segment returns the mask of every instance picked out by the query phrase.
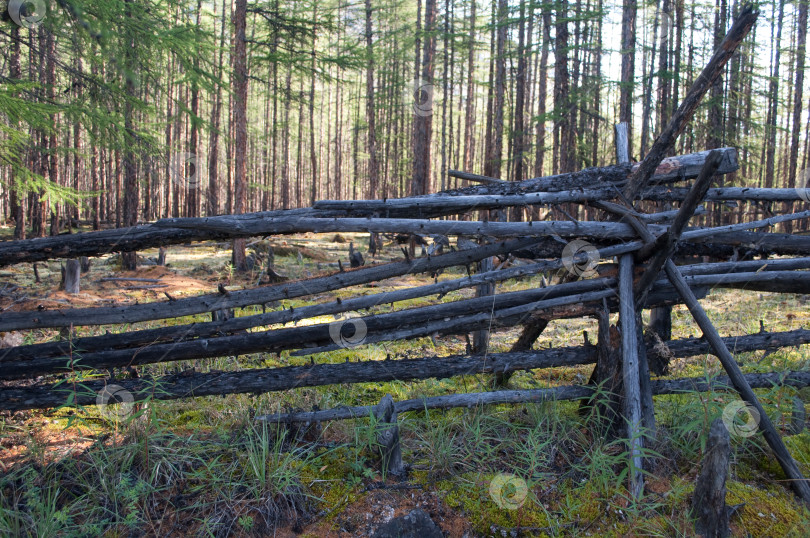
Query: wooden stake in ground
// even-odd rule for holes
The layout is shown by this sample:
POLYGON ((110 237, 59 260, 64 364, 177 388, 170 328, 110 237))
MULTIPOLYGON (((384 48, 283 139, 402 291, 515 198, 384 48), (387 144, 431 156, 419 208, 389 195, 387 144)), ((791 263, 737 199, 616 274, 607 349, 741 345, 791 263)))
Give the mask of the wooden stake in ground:
POLYGON ((717 418, 711 425, 709 436, 704 454, 701 472, 692 498, 691 517, 695 519, 695 534, 709 538, 722 538, 729 535, 729 519, 725 502, 726 494, 726 481, 729 463, 730 451, 730 440, 728 431, 721 418, 717 418))
POLYGON ((620 319, 622 335, 622 352, 623 356, 622 365, 624 395, 624 409, 625 419, 628 424, 628 439, 630 454, 630 491, 634 499, 639 499, 643 492, 643 466, 641 452, 642 446, 641 423, 641 398, 636 325, 635 302, 633 298, 633 254, 625 254, 620 259, 619 275, 620 319))
POLYGON ((393 399, 390 394, 386 394, 378 405, 374 410, 374 416, 379 423, 378 425, 377 440, 380 445, 380 449, 382 462, 382 470, 385 475, 392 475, 396 477, 404 477, 406 472, 401 453, 399 430, 397 423, 397 413, 393 399))
POLYGON ((759 414, 759 428, 788 478, 795 492, 806 502, 810 502, 810 487, 783 442, 779 434, 742 373, 738 365, 700 304, 694 295, 677 267, 672 260, 668 260, 665 269, 668 277, 682 297, 698 325, 728 374, 733 386, 744 401, 755 408, 759 414))
POLYGON ((76 294, 80 292, 80 261, 77 259, 70 259, 66 261, 64 272, 64 288, 67 293, 76 294))

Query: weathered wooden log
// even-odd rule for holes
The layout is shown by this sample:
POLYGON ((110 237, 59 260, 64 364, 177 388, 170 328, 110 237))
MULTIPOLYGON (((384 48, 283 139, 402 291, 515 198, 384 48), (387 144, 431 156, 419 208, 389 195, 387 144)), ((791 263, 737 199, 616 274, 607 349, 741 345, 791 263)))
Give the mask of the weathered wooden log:
POLYGON ((788 234, 753 232, 742 232, 738 231, 718 234, 711 237, 690 238, 693 245, 679 245, 678 253, 685 251, 703 252, 720 251, 723 246, 744 249, 752 253, 764 255, 774 254, 779 255, 810 255, 810 236, 803 236, 788 234), (704 244, 705 248, 699 249, 704 244))
MULTIPOLYGON (((546 389, 522 390, 510 390, 429 397, 395 402, 397 413, 416 412, 433 409, 444 409, 466 407, 476 407, 486 405, 534 403, 568 400, 583 400, 592 397, 595 389, 587 386, 562 386, 546 389)), ((339 420, 368 417, 373 406, 355 406, 310 412, 288 413, 256 416, 256 420, 272 422, 291 422, 339 420)), ((708 381, 703 377, 652 381, 652 390, 654 395, 665 395, 730 389, 728 377, 721 376, 708 381)), ((799 388, 810 385, 810 372, 793 372, 762 374, 746 374, 745 378, 753 388, 769 388, 775 386, 791 386, 799 388)))
MULTIPOLYGON (((193 241, 229 239, 240 234, 213 232, 209 230, 196 230, 192 228, 183 228, 169 229, 151 224, 130 227, 45 237, 14 241, 0 241, 0 266, 58 258, 71 258, 83 256, 100 256, 122 251, 139 250, 161 246, 187 243, 193 241)), ((272 211, 250 214, 256 216, 295 218, 340 216, 340 214, 320 212, 308 208, 302 209, 272 211)))
MULTIPOLYGON (((602 290, 543 300, 502 309, 496 308, 475 314, 451 318, 445 317, 417 324, 410 324, 383 331, 376 331, 372 334, 367 333, 358 345, 366 345, 380 342, 412 339, 436 334, 441 335, 464 333, 479 330, 513 326, 519 324, 534 311, 544 311, 563 306, 586 304, 616 295, 613 289, 602 290)), ((294 356, 308 355, 336 350, 346 346, 341 343, 329 343, 322 345, 313 342, 297 351, 290 354, 294 356)))
MULTIPOLYGON (((415 197, 379 200, 323 200, 315 203, 317 209, 345 212, 348 216, 371 216, 378 215, 405 218, 420 218, 437 217, 449 214, 517 206, 545 205, 564 203, 604 203, 618 196, 614 187, 560 189, 558 185, 553 191, 521 192, 513 194, 462 194, 450 196, 440 193, 415 197)), ((709 189, 705 197, 705 201, 802 201, 796 189, 774 188, 722 187, 709 189)), ((642 191, 639 197, 651 201, 684 201, 690 189, 685 188, 652 187, 642 191)))
POLYGON ((759 229, 772 226, 779 223, 810 218, 810 210, 790 214, 780 215, 760 220, 710 228, 692 229, 683 233, 682 238, 689 241, 702 240, 717 240, 713 238, 721 237, 726 234, 733 233, 744 230, 753 229, 759 229))
POLYGON ((657 434, 657 428, 655 418, 650 377, 651 373, 649 365, 643 333, 643 325, 640 311, 636 311, 636 347, 638 351, 639 379, 639 385, 641 397, 641 406, 642 434, 652 442, 655 438, 657 434))
POLYGON ((643 461, 641 453, 643 445, 641 414, 640 370, 638 362, 638 354, 635 303, 633 295, 633 254, 625 254, 620 258, 619 273, 620 318, 622 337, 622 373, 624 397, 623 401, 624 417, 627 423, 627 436, 629 455, 629 465, 630 493, 635 500, 642 496, 644 487, 643 474, 643 461))
MULTIPOLYGON (((230 233, 236 236, 255 236, 313 232, 317 233, 350 232, 404 233, 424 235, 428 234, 497 237, 539 236, 556 234, 561 237, 581 237, 597 239, 634 239, 636 235, 632 228, 622 223, 604 222, 538 221, 531 222, 462 221, 386 218, 345 218, 251 217, 247 215, 235 216, 173 219, 165 219, 155 222, 154 227, 181 228, 192 228, 196 230, 209 230, 216 233, 230 233)), ((655 226, 659 233, 665 231, 661 226, 655 226)))
MULTIPOLYGON (((615 213, 625 213, 630 214, 646 224, 663 223, 670 223, 678 214, 680 210, 671 210, 654 213, 640 213, 634 210, 612 202, 602 201, 590 203, 594 207, 615 213)), ((707 213, 705 207, 700 206, 695 209, 694 215, 701 215, 707 213)))
POLYGON ((690 515, 695 520, 695 531, 697 535, 707 538, 724 538, 729 536, 729 521, 726 503, 726 484, 730 455, 730 437, 727 429, 721 418, 717 418, 712 423, 705 449, 700 472, 692 499, 690 515))
MULTIPOLYGON (((229 226, 197 228, 188 223, 180 227, 171 228, 162 223, 159 227, 155 224, 52 237, 0 242, 0 266, 58 258, 67 258, 83 256, 99 256, 126 249, 141 250, 159 245, 181 244, 193 241, 218 240, 270 233, 272 226, 263 230, 259 227, 249 230, 229 226)), ((724 188, 710 190, 705 200, 730 200, 801 201, 797 189, 770 189, 724 188)), ((510 205, 531 205, 532 198, 494 199, 488 203, 473 200, 457 202, 454 197, 447 196, 444 203, 437 202, 434 208, 420 210, 422 218, 455 214, 466 210, 502 207, 510 205)), ((328 211, 307 209, 303 210, 290 210, 286 213, 274 212, 226 216, 232 222, 248 221, 252 219, 283 217, 296 219, 341 217, 347 214, 371 214, 379 211, 355 210, 328 211)), ((545 198, 546 202, 583 201, 614 198, 616 193, 614 188, 604 188, 600 190, 573 191, 568 195, 561 193, 545 198)), ((663 201, 684 199, 687 189, 652 188, 642 192, 645 199, 663 201)), ((414 216, 414 205, 400 209, 386 209, 386 215, 407 219, 414 216)), ((274 230, 279 233, 294 233, 295 226, 274 230)))
MULTIPOLYGON (((313 327, 325 327, 329 324, 275 331, 282 337, 287 334, 289 347, 283 347, 274 336, 262 344, 243 339, 248 335, 233 335, 230 348, 215 336, 255 327, 369 307, 407 298, 424 292, 412 290, 399 290, 343 301, 238 318, 229 317, 221 321, 91 337, 5 349, 0 357, 0 378, 18 378, 46 371, 38 369, 46 364, 50 372, 62 372, 71 353, 79 353, 82 360, 74 364, 75 368, 120 366, 131 362, 142 364, 155 362, 168 355, 177 358, 201 358, 294 348, 307 343, 325 350, 334 349, 325 329, 315 333, 313 327), (95 363, 98 360, 114 362, 110 364, 95 363), (297 331, 306 333, 298 337, 297 331)), ((492 320, 513 315, 499 310, 535 299, 543 300, 571 295, 573 300, 583 298, 577 294, 611 286, 610 279, 604 278, 498 295, 496 300, 476 299, 406 310, 362 319, 368 324, 369 336, 365 343, 389 340, 394 336, 415 337, 462 326, 466 319, 472 323, 472 318, 454 319, 453 323, 414 328, 410 325, 456 316, 472 311, 489 312, 493 307, 500 312, 492 320), (402 332, 390 332, 398 326, 402 332)), ((777 271, 773 272, 686 276, 687 282, 697 290, 713 286, 738 287, 761 291, 798 291, 810 289, 810 272, 777 271)), ((668 304, 673 300, 673 289, 665 280, 656 282, 657 293, 651 296, 648 305, 668 304)), ((439 284, 426 286, 431 293, 445 293, 448 288, 439 284)), ((504 270, 507 277, 521 273, 520 267, 504 270)), ((508 320, 495 323, 496 327, 512 325, 521 321, 508 320)), ((462 279, 449 282, 451 290, 465 283, 462 279)), ((262 339, 274 331, 249 334, 262 339)), ((483 279, 483 275, 475 275, 469 279, 471 284, 483 279)), ((583 313, 577 311, 564 315, 569 318, 583 313)), ((536 304, 527 307, 527 311, 539 310, 536 304)), ((615 311, 617 302, 610 300, 609 305, 615 311)))
MULTIPOLYGON (((696 237, 687 242, 680 242, 677 248, 675 256, 704 256, 743 259, 755 256, 782 255, 810 255, 810 236, 775 233, 737 231, 718 234, 712 238, 696 237)), ((542 259, 558 257, 562 256, 564 245, 552 240, 545 240, 530 249, 516 250, 513 254, 518 257, 528 259, 542 259)), ((601 252, 609 243, 597 241, 592 241, 593 246, 601 252)))
POLYGON ((772 271, 765 273, 733 273, 714 275, 696 275, 684 277, 691 287, 697 288, 706 286, 727 288, 748 289, 752 291, 763 291, 781 293, 796 293, 805 294, 810 293, 810 271, 772 271))
POLYGON ((378 200, 328 200, 317 202, 316 207, 326 210, 343 211, 353 216, 364 216, 381 215, 386 217, 407 211, 412 212, 411 218, 424 218, 435 217, 450 213, 465 213, 473 211, 491 210, 509 207, 522 207, 538 205, 548 205, 566 203, 593 203, 616 197, 616 190, 611 188, 599 189, 575 189, 551 192, 534 192, 506 195, 473 195, 445 196, 427 195, 420 197, 378 200))
POLYGON ((683 132, 705 94, 719 76, 737 48, 756 22, 759 13, 750 4, 746 4, 741 9, 728 32, 700 74, 694 81, 668 123, 657 137, 638 169, 634 171, 623 191, 628 199, 633 200, 642 189, 650 181, 661 162, 673 146, 678 136, 683 132))
MULTIPOLYGON (((796 189, 784 188, 725 187, 709 188, 704 200, 714 202, 737 201, 775 202, 782 201, 802 201, 800 194, 796 189)), ((640 197, 648 201, 671 202, 684 200, 690 189, 679 187, 650 187, 642 191, 640 197)))
MULTIPOLYGON (((50 372, 64 372, 67 365, 72 369, 102 368, 233 355, 260 352, 271 352, 286 349, 328 347, 344 347, 334 339, 332 322, 322 324, 224 336, 216 338, 201 338, 186 342, 164 343, 131 349, 121 349, 91 353, 85 352, 54 358, 33 357, 25 360, 11 361, 3 360, 0 378, 18 377, 50 372)), ((369 336, 362 342, 371 343, 376 332, 379 338, 396 339, 396 330, 404 330, 409 334, 420 335, 462 326, 468 322, 489 322, 491 310, 492 316, 505 318, 548 306, 577 303, 583 299, 583 293, 611 295, 615 293, 611 288, 616 282, 612 279, 594 279, 540 289, 533 289, 416 308, 360 318, 369 336), (472 316, 465 316, 470 312, 483 312, 472 316), (522 305, 520 310, 509 310, 522 305)))
POLYGON ((669 260, 665 267, 667 275, 672 283, 684 299, 687 306, 715 352, 741 398, 756 409, 760 413, 759 428, 787 476, 790 480, 795 492, 806 502, 810 502, 810 489, 795 461, 790 454, 780 436, 755 395, 736 362, 698 301, 694 296, 685 280, 673 262, 669 260))
MULTIPOLYGON (((519 353, 491 353, 486 356, 456 356, 367 362, 259 369, 236 372, 186 373, 153 379, 148 377, 131 380, 115 381, 141 399, 170 399, 231 393, 257 393, 286 390, 301 387, 346 383, 377 382, 434 378, 447 378, 459 375, 490 374, 542 368, 590 364, 596 361, 596 349, 592 346, 557 348, 519 353)), ((58 406, 65 403, 74 385, 61 382, 54 384, 0 388, 0 409, 27 409, 58 406)), ((810 330, 802 329, 780 333, 764 333, 724 338, 723 342, 737 353, 761 349, 770 350, 810 343, 810 330)), ((676 358, 714 352, 708 342, 696 337, 667 343, 670 351, 676 358)), ((687 383, 669 380, 653 382, 653 394, 667 394, 693 390, 705 391, 711 389, 704 377, 687 383)), ((768 374, 751 383, 753 388, 782 384, 782 377, 806 384, 786 383, 801 387, 810 384, 810 373, 802 372, 797 379, 794 374, 768 374)), ((77 404, 88 405, 95 403, 95 393, 103 389, 107 382, 85 380, 77 389, 88 394, 78 394, 77 404)), ((659 351, 648 347, 647 351, 651 356, 659 351)), ((593 393, 588 389, 586 398, 593 393)))
POLYGON ((786 271, 806 269, 810 268, 810 257, 795 257, 797 258, 769 259, 745 261, 721 262, 680 265, 679 269, 684 276, 731 273, 740 272, 786 271))
POLYGON ((235 317, 232 309, 213 311, 215 323, 196 323, 99 336, 76 338, 71 341, 52 342, 6 349, 0 356, 0 363, 21 359, 51 357, 70 354, 70 345, 84 353, 89 352, 140 346, 165 342, 179 342, 201 337, 210 337, 233 333, 251 328, 300 321, 306 319, 352 311, 369 310, 377 306, 433 295, 443 296, 452 291, 477 285, 484 282, 494 282, 531 275, 544 271, 558 269, 561 265, 561 261, 547 261, 486 273, 475 274, 462 278, 443 281, 438 283, 351 298, 333 302, 322 303, 248 316, 235 317))
MULTIPOLYGON (((614 187, 625 184, 629 175, 639 168, 640 163, 611 165, 613 166, 588 168, 580 171, 530 179, 518 182, 501 182, 448 190, 432 195, 424 195, 422 199, 430 197, 470 195, 502 195, 535 192, 549 192, 576 189, 588 189, 608 186, 615 193, 614 187)), ((654 183, 667 183, 696 177, 704 163, 709 151, 671 157, 663 160, 658 166, 653 177, 654 183)), ((719 148, 724 154, 724 161, 718 173, 731 173, 739 168, 736 148, 719 148)))
POLYGON ((51 311, 0 313, 0 331, 19 330, 37 328, 129 323, 198 314, 226 308, 237 308, 310 295, 407 274, 432 273, 440 269, 458 265, 467 265, 485 258, 529 247, 538 240, 531 238, 522 238, 509 241, 502 241, 474 249, 368 267, 305 280, 246 290, 233 291, 174 300, 121 307, 102 307, 51 311))

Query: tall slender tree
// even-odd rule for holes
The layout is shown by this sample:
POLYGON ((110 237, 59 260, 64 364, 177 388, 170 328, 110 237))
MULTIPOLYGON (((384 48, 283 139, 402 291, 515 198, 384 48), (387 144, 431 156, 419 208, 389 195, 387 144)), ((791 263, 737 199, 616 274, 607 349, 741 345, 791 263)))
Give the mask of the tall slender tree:
MULTIPOLYGON (((233 14, 234 35, 233 40, 233 70, 234 92, 233 101, 234 143, 235 148, 234 163, 234 213, 239 214, 245 211, 247 192, 246 165, 247 139, 247 112, 248 78, 246 44, 246 0, 235 0, 233 14)), ((245 239, 234 239, 233 244, 232 264, 239 271, 246 270, 245 239)))

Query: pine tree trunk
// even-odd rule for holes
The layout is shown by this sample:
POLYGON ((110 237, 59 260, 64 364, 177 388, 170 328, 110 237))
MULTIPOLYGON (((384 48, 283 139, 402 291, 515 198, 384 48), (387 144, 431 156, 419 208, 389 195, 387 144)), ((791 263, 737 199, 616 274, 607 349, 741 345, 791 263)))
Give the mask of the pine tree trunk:
MULTIPOLYGON (((706 149, 715 149, 720 147, 723 143, 723 132, 724 128, 723 123, 723 76, 721 75, 715 82, 711 88, 709 100, 708 133, 706 141, 706 149)), ((713 49, 717 49, 724 37, 726 32, 725 28, 726 24, 726 0, 721 0, 720 4, 716 7, 713 49)))
MULTIPOLYGON (((247 133, 246 113, 247 105, 248 77, 246 51, 246 0, 235 0, 233 16, 234 22, 234 55, 233 60, 234 94, 233 98, 234 142, 235 149, 234 162, 234 214, 240 214, 245 211, 247 190, 246 167, 247 133)), ((245 239, 236 239, 233 243, 233 250, 232 263, 236 270, 243 271, 247 269, 245 261, 245 239)))
POLYGON ((377 157, 376 123, 375 118, 374 83, 374 60, 372 18, 372 7, 371 0, 365 0, 365 34, 367 59, 366 78, 366 111, 367 133, 367 149, 369 153, 369 171, 368 175, 369 185, 369 199, 377 198, 379 169, 377 157))
POLYGON ((619 121, 628 123, 628 153, 632 156, 633 134, 633 127, 632 105, 635 82, 634 75, 637 4, 636 0, 623 0, 621 48, 622 61, 621 66, 621 74, 619 114, 619 121))
POLYGON ((544 162, 546 146, 546 106, 548 71, 548 60, 550 44, 551 13, 549 8, 544 5, 542 16, 542 48, 540 60, 538 94, 537 98, 538 104, 538 122, 536 128, 535 162, 534 177, 540 177, 544 175, 544 162))
POLYGON ((556 9, 555 68, 554 109, 555 116, 554 137, 554 151, 555 159, 554 174, 559 172, 564 173, 571 172, 569 168, 573 161, 573 148, 568 146, 568 142, 572 139, 570 131, 573 126, 569 124, 570 114, 569 109, 572 105, 569 86, 568 51, 568 41, 569 35, 567 15, 567 3, 560 0, 556 3, 556 9))
POLYGON ((312 7, 313 11, 312 20, 313 34, 313 38, 311 53, 311 68, 312 72, 309 96, 309 117, 310 139, 310 164, 311 188, 310 205, 314 205, 319 196, 319 187, 320 179, 318 173, 318 166, 315 141, 315 122, 314 118, 316 69, 317 24, 318 22, 318 5, 317 0, 315 0, 312 7))
POLYGON ((769 89, 770 113, 767 122, 766 129, 767 137, 766 141, 765 170, 765 187, 769 188, 774 187, 777 116, 778 116, 779 92, 779 66, 781 54, 781 39, 784 8, 784 3, 779 1, 779 11, 776 23, 776 37, 774 42, 775 50, 769 89))
POLYGON ((414 99, 419 99, 414 104, 414 160, 411 190, 412 196, 429 193, 431 166, 431 150, 433 104, 432 100, 435 50, 436 0, 425 0, 424 42, 423 55, 421 66, 422 70, 418 88, 414 95, 414 99))
MULTIPOLYGON (((134 37, 129 37, 126 44, 125 57, 126 75, 126 93, 130 97, 125 104, 125 135, 126 143, 122 159, 123 169, 124 193, 123 206, 123 220, 124 226, 133 226, 137 224, 140 193, 136 165, 136 155, 134 123, 132 101, 136 98, 135 75, 137 68, 136 50, 137 44, 134 37)), ((121 252, 122 269, 131 271, 137 269, 137 253, 133 251, 121 252)), ((132 16, 129 8, 127 6, 127 17, 132 16)), ((129 4, 133 0, 125 0, 125 4, 129 4)))
POLYGON ((467 47, 468 45, 467 70, 468 73, 465 109, 465 135, 463 169, 466 171, 471 171, 473 166, 474 148, 473 127, 474 127, 475 99, 475 68, 474 64, 476 39, 475 36, 476 2, 474 1, 470 3, 470 22, 467 47))

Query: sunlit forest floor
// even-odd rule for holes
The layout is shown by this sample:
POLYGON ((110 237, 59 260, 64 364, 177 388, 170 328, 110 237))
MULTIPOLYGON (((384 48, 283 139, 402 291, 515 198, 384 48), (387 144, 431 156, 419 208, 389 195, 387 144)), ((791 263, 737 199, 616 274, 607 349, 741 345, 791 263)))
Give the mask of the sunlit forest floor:
MULTIPOLYGON (((625 444, 604 440, 591 417, 581 415, 577 401, 406 413, 399 417, 404 462, 411 468, 402 482, 380 475, 374 426, 369 419, 324 423, 320 429, 282 429, 253 421, 255 415, 287 410, 375 404, 388 392, 397 400, 490 389, 488 376, 469 376, 450 379, 326 386, 276 393, 148 402, 124 420, 94 407, 0 414, 0 535, 72 536, 180 536, 184 535, 367 536, 389 519, 421 506, 448 536, 690 536, 693 532, 688 512, 709 425, 736 396, 726 392, 655 397, 658 441, 647 448, 646 496, 637 505, 628 499, 625 444), (526 498, 516 509, 500 508, 491 495, 492 483, 504 474, 517 476, 527 485, 526 498)), ((245 276, 231 272, 229 244, 169 247, 166 267, 143 266, 136 277, 158 279, 162 287, 138 291, 137 283, 101 282, 102 277, 122 276, 114 256, 94 260, 77 297, 59 291, 59 262, 38 263, 39 284, 29 264, 0 269, 0 308, 9 310, 136 303, 214 292, 219 282, 231 289, 256 286, 259 270, 245 276)), ((734 536, 806 536, 810 527, 810 511, 797 502, 762 437, 733 438, 727 502, 734 510, 730 521, 734 536)), ((810 327, 807 297, 718 289, 701 302, 723 335, 755 333, 761 329, 779 331, 810 327)), ((304 235, 273 239, 276 271, 293 279, 335 272, 338 257, 347 266, 348 240, 360 247, 369 264, 401 257, 398 245, 389 244, 375 261, 366 254, 367 236, 304 235)), ((463 335, 383 343, 317 354, 316 363, 464 354, 467 344, 463 335)), ((194 367, 198 372, 309 364, 310 359, 281 352, 138 367, 141 376, 194 367)), ((797 348, 737 355, 745 373, 809 369, 810 345, 797 348)), ((511 388, 537 388, 587 382, 593 366, 519 372, 510 381, 511 388)), ((278 303, 283 308, 414 286, 430 282, 419 274, 278 303)), ((582 344, 585 330, 593 343, 597 332, 595 320, 554 320, 535 344, 536 348, 582 344)), ((771 417, 786 433, 795 396, 810 403, 810 389, 757 390, 771 417)), ((670 377, 714 376, 723 372, 712 355, 673 361, 670 377)), ((786 444, 806 476, 810 475, 810 433, 786 436, 786 444)), ((0 334, 9 345, 59 340, 58 329, 0 334)), ((673 338, 701 335, 686 308, 674 308, 673 338)), ((507 351, 520 332, 518 328, 493 333, 490 351, 507 351)), ((208 314, 137 325, 147 327, 211 320, 208 314)), ((130 326, 79 328, 78 336, 132 330, 130 326)), ((538 285, 539 278, 498 284, 498 292, 538 285)), ((449 293, 442 302, 473 296, 473 289, 449 293)), ((400 308, 438 302, 431 297, 395 305, 400 308)), ((444 272, 439 279, 462 277, 462 270, 444 272)), ((157 257, 156 249, 139 253, 146 259, 157 257)), ((305 321, 320 324, 335 319, 330 316, 305 321)), ((388 304, 373 308, 374 314, 391 310, 388 304)), ((249 307, 236 315, 260 311, 249 307)))

